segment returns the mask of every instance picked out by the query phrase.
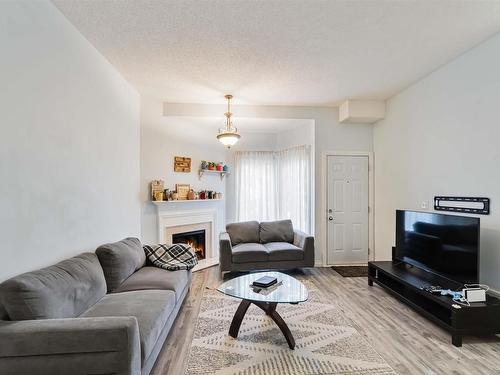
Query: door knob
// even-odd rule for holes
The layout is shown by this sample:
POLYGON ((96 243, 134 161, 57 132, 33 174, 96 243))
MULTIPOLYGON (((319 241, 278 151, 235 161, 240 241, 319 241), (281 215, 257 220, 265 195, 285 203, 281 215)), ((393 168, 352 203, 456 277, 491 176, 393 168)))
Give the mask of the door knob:
POLYGON ((328 219, 329 221, 333 221, 333 216, 329 216, 328 219))

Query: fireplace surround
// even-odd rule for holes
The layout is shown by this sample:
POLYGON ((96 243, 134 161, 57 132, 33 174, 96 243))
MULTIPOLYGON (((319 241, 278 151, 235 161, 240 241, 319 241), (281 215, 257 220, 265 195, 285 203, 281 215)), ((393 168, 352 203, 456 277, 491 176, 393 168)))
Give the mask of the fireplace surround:
POLYGON ((217 234, 220 229, 219 224, 218 211, 215 209, 200 209, 198 210, 158 211, 158 239, 159 243, 174 243, 178 235, 193 232, 199 232, 204 231, 205 236, 204 241, 204 258, 200 258, 200 251, 196 252, 199 260, 198 265, 192 270, 195 271, 218 264, 218 247, 217 234))

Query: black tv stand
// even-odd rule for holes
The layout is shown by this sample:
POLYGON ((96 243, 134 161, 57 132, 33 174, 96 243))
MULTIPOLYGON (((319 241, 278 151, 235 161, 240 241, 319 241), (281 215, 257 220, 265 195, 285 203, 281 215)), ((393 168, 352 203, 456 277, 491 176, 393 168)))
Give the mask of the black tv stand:
POLYGON ((458 347, 462 346, 462 337, 465 335, 500 334, 500 299, 487 294, 487 302, 471 303, 471 307, 458 305, 448 296, 434 295, 421 289, 425 287, 438 285, 446 289, 457 290, 461 289, 461 284, 398 261, 377 261, 369 262, 368 285, 376 283, 399 300, 405 303, 427 318, 450 332, 452 337, 452 344, 458 347))

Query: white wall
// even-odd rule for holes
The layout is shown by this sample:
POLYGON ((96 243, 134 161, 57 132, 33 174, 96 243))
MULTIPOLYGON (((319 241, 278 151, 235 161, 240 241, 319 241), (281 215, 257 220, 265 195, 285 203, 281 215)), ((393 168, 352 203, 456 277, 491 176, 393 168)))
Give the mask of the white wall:
POLYGON ((500 201, 500 137, 499 114, 500 92, 500 33, 410 87, 388 101, 386 118, 375 125, 374 142, 376 163, 375 174, 376 203, 375 212, 377 259, 390 259, 391 247, 394 243, 395 212, 396 208, 421 210, 421 202, 426 201, 432 206, 434 195, 464 196, 482 196, 491 198, 492 208, 490 216, 481 216, 481 239, 480 280, 500 291, 500 212, 497 208, 500 201))
POLYGON ((140 234, 139 171, 139 111, 140 99, 137 93, 58 11, 51 3, 43 1, 0 2, 1 47, 0 70, 0 161, 0 235, 2 239, 0 269, 0 280, 53 263, 84 251, 93 251, 102 243, 140 234))
POLYGON ((290 148, 295 146, 306 145, 314 146, 314 122, 312 119, 309 124, 303 125, 290 130, 281 132, 277 134, 276 150, 282 150, 290 148))
MULTIPOLYGON (((262 106, 234 105, 233 112, 244 118, 308 119, 314 121, 315 185, 315 238, 316 248, 315 257, 318 265, 324 263, 322 259, 326 244, 326 209, 321 206, 325 205, 322 195, 322 171, 323 154, 327 151, 373 151, 373 125, 361 124, 339 124, 338 119, 338 107, 308 107, 286 106, 262 106)), ((164 103, 164 112, 172 115, 183 116, 220 116, 225 110, 225 106, 164 103)))
POLYGON ((272 151, 276 150, 278 141, 278 134, 271 132, 267 133, 261 132, 248 132, 240 131, 241 136, 240 140, 228 151, 228 156, 234 159, 234 151, 272 151))
MULTIPOLYGON (((202 160, 218 162, 226 162, 226 150, 215 137, 216 133, 212 128, 201 123, 196 118, 188 117, 163 116, 163 104, 160 100, 143 96, 141 106, 141 188, 142 216, 142 236, 145 243, 158 243, 157 220, 157 208, 150 200, 150 180, 160 179, 164 180, 166 188, 175 189, 175 183, 190 184, 195 191, 212 190, 226 194, 225 180, 221 180, 219 176, 206 174, 199 180, 198 171, 202 160), (190 157, 192 161, 191 173, 174 172, 173 168, 174 156, 190 157)), ((206 208, 218 210, 221 226, 215 230, 219 232, 223 230, 225 221, 225 207, 224 202, 201 202, 197 201, 177 204, 162 207, 171 210, 188 210, 206 208)))

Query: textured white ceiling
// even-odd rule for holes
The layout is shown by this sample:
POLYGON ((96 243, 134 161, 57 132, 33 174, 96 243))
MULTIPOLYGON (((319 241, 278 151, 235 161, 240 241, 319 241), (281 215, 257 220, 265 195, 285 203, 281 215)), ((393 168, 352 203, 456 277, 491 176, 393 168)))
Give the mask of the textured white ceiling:
POLYGON ((370 99, 384 99, 392 95, 500 30, 500 1, 426 0, 411 1, 385 0, 342 1, 278 0, 257 1, 251 0, 167 1, 127 0, 52 0, 55 4, 95 47, 140 91, 170 102, 223 103, 223 93, 234 93, 236 103, 279 105, 332 105, 346 98, 370 99))

